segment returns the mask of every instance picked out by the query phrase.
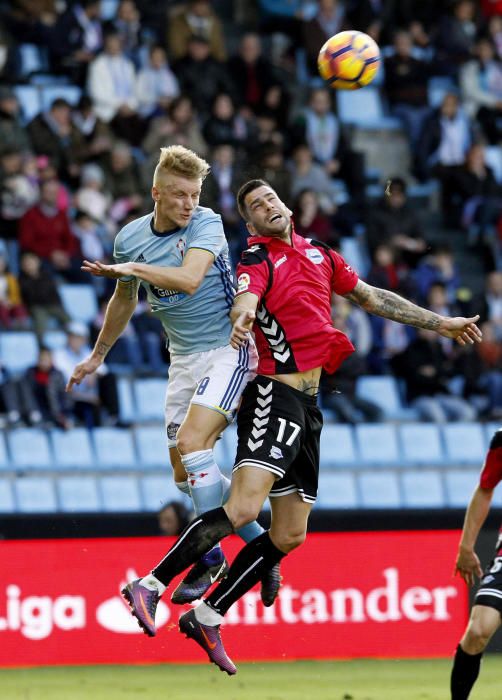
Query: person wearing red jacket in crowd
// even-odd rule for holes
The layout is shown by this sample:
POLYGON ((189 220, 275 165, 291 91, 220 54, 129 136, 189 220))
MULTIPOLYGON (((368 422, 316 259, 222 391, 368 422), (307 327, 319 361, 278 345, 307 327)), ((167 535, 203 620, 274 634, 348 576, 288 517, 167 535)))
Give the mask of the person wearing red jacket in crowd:
POLYGON ((478 483, 467 508, 455 566, 455 573, 460 575, 469 586, 473 586, 476 576, 481 579, 466 630, 456 650, 450 681, 451 700, 467 700, 479 673, 482 656, 490 640, 502 623, 502 525, 500 530, 493 558, 483 573, 479 559, 474 549, 479 533, 489 512, 494 490, 502 479, 502 427, 493 434, 478 483))
POLYGON ((180 631, 198 643, 208 654, 210 660, 231 676, 237 669, 224 650, 219 628, 228 609, 260 579, 264 571, 276 564, 305 540, 308 519, 317 494, 322 415, 316 404, 321 372, 333 373, 355 349, 347 336, 333 326, 331 314, 332 293, 339 294, 370 312, 396 321, 434 330, 441 335, 455 339, 462 345, 481 340, 481 333, 475 324, 478 318, 447 318, 421 308, 392 292, 372 287, 359 279, 356 273, 339 254, 324 244, 297 235, 292 225, 291 212, 264 180, 251 180, 242 186, 237 196, 238 207, 250 233, 249 246, 237 268, 238 290, 231 313, 233 347, 238 348, 249 342, 253 330, 259 357, 257 375, 244 390, 237 419, 238 445, 229 500, 224 506, 207 512, 193 520, 164 558, 150 574, 127 585, 123 593, 140 625, 149 636, 155 636, 155 612, 158 600, 172 579, 212 546, 258 515, 266 498, 270 496, 272 515, 271 528, 247 544, 237 555, 226 577, 198 607, 181 616, 179 623, 180 631))
POLYGON ((68 217, 65 211, 61 211, 58 207, 59 182, 55 179, 48 179, 40 184, 40 199, 38 203, 26 212, 20 221, 19 230, 19 242, 21 251, 34 253, 47 263, 54 272, 60 274, 69 281, 87 281, 84 275, 80 270, 80 250, 78 240, 72 233, 68 217))

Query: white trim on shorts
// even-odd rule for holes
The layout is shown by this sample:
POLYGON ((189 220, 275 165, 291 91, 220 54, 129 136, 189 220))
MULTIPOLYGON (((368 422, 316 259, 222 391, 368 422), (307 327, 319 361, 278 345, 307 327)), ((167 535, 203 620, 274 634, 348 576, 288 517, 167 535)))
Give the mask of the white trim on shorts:
POLYGON ((284 477, 286 472, 275 465, 259 460, 248 458, 246 458, 241 460, 233 466, 232 472, 236 471, 246 466, 251 466, 259 468, 268 471, 272 473, 279 479, 284 477))

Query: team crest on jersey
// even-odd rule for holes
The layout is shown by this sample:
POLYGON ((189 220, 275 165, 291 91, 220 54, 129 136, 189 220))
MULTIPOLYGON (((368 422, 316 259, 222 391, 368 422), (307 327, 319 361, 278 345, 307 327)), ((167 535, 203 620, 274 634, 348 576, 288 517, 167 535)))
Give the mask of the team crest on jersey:
POLYGON ((244 292, 245 290, 246 292, 249 287, 250 283, 250 278, 249 274, 245 273, 243 273, 239 275, 238 280, 238 293, 244 292))
POLYGON ((318 265, 323 263, 324 259, 323 255, 322 254, 319 250, 315 249, 307 249, 306 254, 309 260, 311 260, 314 264, 318 265))
POLYGON ((180 251, 181 257, 183 260, 186 245, 186 241, 182 238, 180 238, 177 243, 176 246, 179 251, 180 251))

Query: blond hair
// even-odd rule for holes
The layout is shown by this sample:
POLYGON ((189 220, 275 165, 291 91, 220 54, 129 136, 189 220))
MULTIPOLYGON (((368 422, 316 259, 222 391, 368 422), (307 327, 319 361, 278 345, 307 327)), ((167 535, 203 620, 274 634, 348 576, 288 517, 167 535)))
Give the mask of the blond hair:
POLYGON ((174 145, 167 147, 160 148, 160 156, 154 174, 154 185, 162 175, 171 173, 190 179, 200 179, 204 180, 209 173, 210 167, 208 163, 194 152, 181 145, 174 145))

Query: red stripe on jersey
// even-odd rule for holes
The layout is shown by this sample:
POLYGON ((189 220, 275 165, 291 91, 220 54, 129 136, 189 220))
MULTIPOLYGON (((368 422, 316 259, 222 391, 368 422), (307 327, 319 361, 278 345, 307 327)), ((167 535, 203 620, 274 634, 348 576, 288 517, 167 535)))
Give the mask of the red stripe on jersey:
POLYGON ((502 447, 497 447, 488 451, 483 468, 481 472, 479 485, 480 484, 481 488, 491 489, 495 488, 502 479, 502 447))
POLYGON ((251 248, 243 253, 243 257, 237 268, 238 284, 237 295, 248 292, 258 295, 257 317, 253 329, 255 334, 259 358, 258 372, 265 375, 303 371, 322 366, 329 373, 334 372, 346 357, 354 351, 354 347, 345 334, 334 328, 331 313, 331 300, 333 292, 343 295, 351 291, 357 283, 358 276, 339 254, 325 246, 292 233, 292 246, 280 239, 269 237, 252 237, 247 240, 251 248))

